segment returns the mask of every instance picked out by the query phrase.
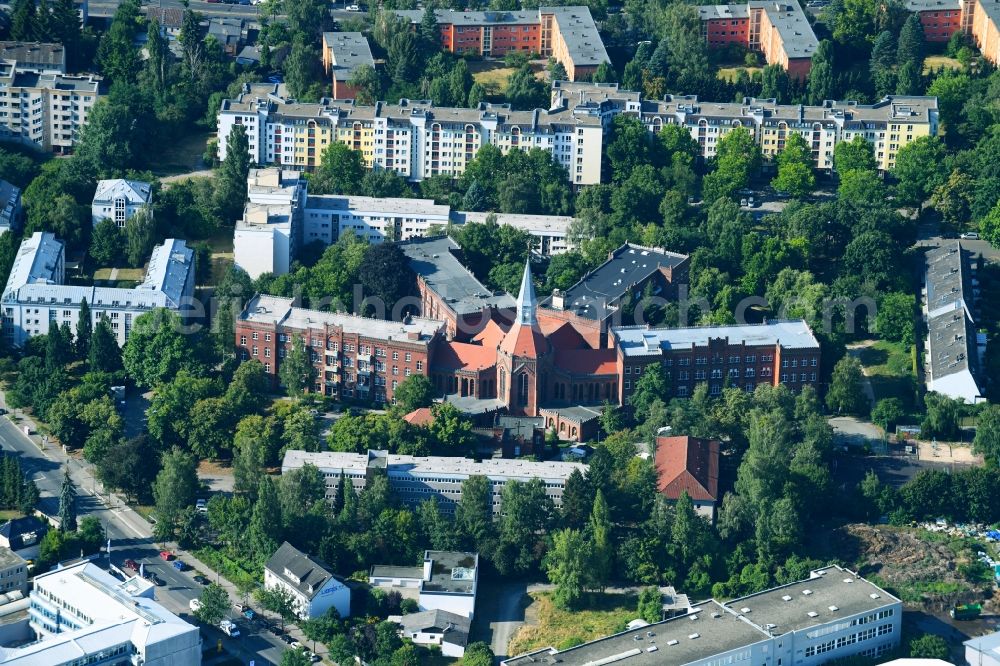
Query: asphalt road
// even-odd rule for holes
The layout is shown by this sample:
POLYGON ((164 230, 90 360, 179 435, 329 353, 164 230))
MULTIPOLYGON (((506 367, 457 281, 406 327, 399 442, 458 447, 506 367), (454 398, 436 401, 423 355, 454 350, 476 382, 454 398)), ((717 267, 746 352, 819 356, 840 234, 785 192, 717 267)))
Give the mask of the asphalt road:
MULTIPOLYGON (((99 487, 86 467, 71 458, 69 464, 71 477, 76 485, 78 494, 77 508, 79 517, 93 516, 100 520, 111 543, 111 563, 121 567, 127 558, 144 564, 145 573, 153 573, 164 583, 155 590, 156 599, 169 610, 195 623, 190 614, 189 601, 201 595, 202 586, 193 580, 194 571, 180 572, 161 559, 149 525, 142 517, 127 506, 113 504, 109 507, 96 493, 99 487)), ((0 448, 19 456, 24 470, 36 481, 41 495, 39 508, 48 515, 56 515, 63 474, 62 464, 54 459, 60 452, 46 455, 7 418, 0 418, 0 448)), ((223 639, 226 649, 248 664, 252 660, 261 665, 278 664, 285 645, 268 633, 260 631, 243 621, 238 624, 244 636, 232 640, 213 627, 203 627, 202 632, 206 645, 212 645, 223 639)), ((102 557, 99 564, 107 566, 108 560, 102 557)), ((234 619, 237 611, 231 610, 234 619)))

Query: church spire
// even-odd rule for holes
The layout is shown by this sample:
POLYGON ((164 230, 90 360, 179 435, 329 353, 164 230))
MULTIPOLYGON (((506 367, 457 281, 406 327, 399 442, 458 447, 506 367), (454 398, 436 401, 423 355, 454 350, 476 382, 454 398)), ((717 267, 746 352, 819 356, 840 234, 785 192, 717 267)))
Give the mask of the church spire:
POLYGON ((530 268, 530 259, 526 261, 519 294, 517 302, 517 323, 523 325, 533 327, 537 326, 536 312, 537 304, 530 268))

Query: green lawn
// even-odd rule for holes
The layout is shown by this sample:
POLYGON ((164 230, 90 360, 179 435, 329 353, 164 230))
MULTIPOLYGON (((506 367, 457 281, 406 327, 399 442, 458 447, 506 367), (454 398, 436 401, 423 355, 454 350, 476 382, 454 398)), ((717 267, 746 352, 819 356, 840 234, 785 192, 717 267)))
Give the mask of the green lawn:
MULTIPOLYGON (((508 79, 516 70, 505 65, 503 61, 472 61, 468 63, 474 81, 485 86, 488 96, 497 96, 505 93, 508 79)), ((533 62, 530 65, 535 72, 537 78, 545 79, 545 71, 533 62)))
POLYGON ((622 631, 629 621, 637 618, 637 596, 632 594, 591 594, 591 603, 583 610, 569 612, 558 609, 553 603, 551 592, 531 593, 537 612, 538 624, 522 626, 512 639, 508 647, 508 654, 521 654, 535 648, 550 646, 570 646, 622 631))
POLYGON ((885 341, 879 341, 860 351, 859 356, 869 378, 877 400, 888 397, 898 397, 907 409, 912 409, 916 386, 916 377, 913 371, 911 352, 909 347, 902 344, 885 341))
POLYGON ((214 132, 192 132, 168 143, 160 153, 152 170, 155 175, 160 177, 181 174, 203 168, 202 159, 208 140, 214 136, 214 132))
POLYGON ((762 68, 756 67, 734 66, 736 67, 723 67, 718 70, 718 78, 731 83, 736 81, 740 70, 746 70, 748 75, 752 77, 754 73, 760 72, 762 68))
POLYGON ((925 57, 923 74, 927 75, 942 68, 959 70, 962 69, 962 64, 957 60, 953 58, 938 55, 925 57))

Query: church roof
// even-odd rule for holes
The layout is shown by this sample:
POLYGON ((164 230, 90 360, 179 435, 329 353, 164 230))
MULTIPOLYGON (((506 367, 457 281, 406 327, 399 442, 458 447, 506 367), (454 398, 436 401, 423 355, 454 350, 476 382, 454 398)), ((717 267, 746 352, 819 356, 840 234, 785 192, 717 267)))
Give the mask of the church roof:
POLYGON ((477 371, 496 365, 496 347, 454 341, 450 341, 439 346, 434 357, 433 366, 455 370, 463 369, 470 371, 477 371))
POLYGON ((503 328, 494 320, 489 320, 482 330, 477 333, 473 338, 474 341, 489 349, 496 349, 505 337, 507 331, 503 328))
POLYGON ((519 294, 517 301, 517 312, 514 324, 504 338, 500 346, 500 350, 512 356, 530 357, 534 358, 548 353, 550 346, 540 329, 536 317, 537 301, 532 281, 530 260, 526 262, 519 294))
POLYGON ((609 348, 595 349, 562 349, 556 346, 555 363, 556 367, 574 374, 583 375, 612 375, 617 374, 617 351, 609 348))

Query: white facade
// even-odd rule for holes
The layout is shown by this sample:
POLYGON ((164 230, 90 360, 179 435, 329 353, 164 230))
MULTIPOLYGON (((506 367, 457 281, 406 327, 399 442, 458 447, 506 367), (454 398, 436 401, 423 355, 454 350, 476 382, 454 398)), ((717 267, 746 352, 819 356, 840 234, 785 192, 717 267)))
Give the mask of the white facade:
POLYGON ((0 60, 0 138, 32 146, 45 151, 68 152, 79 139, 79 132, 100 95, 99 89, 101 78, 92 75, 68 76, 55 72, 22 71, 12 60, 0 60))
POLYGON ((149 208, 152 203, 152 189, 149 183, 138 181, 121 179, 99 180, 92 204, 92 223, 94 227, 104 219, 112 219, 119 228, 124 228, 128 219, 144 208, 149 208))
POLYGON ((264 573, 264 584, 266 589, 283 589, 295 599, 295 612, 302 619, 316 618, 322 616, 332 607, 336 610, 340 618, 350 617, 351 590, 345 583, 330 572, 319 562, 285 542, 275 553, 266 565, 264 573))
POLYGON ((370 585, 385 588, 418 589, 417 605, 421 611, 441 610, 470 619, 474 617, 478 580, 478 554, 465 552, 425 550, 423 566, 407 567, 377 565, 372 567, 368 581, 370 585))
POLYGON ((1000 666, 1000 632, 995 632, 990 634, 971 639, 964 643, 965 649, 965 658, 968 666, 1000 666))
POLYGON ((58 568, 35 578, 29 606, 29 624, 39 637, 39 641, 20 648, 5 649, 0 657, 0 664, 15 666, 64 666, 132 663, 147 666, 196 666, 201 664, 201 640, 198 628, 185 622, 148 597, 134 594, 128 583, 123 583, 88 561, 62 568, 58 568))
POLYGON ((184 308, 192 304, 195 278, 194 255, 183 240, 168 239, 153 250, 144 281, 133 289, 65 285, 65 260, 63 243, 47 232, 37 232, 21 243, 7 283, 0 298, 2 310, 2 328, 7 344, 21 347, 31 336, 48 334, 49 330, 67 323, 75 330, 81 303, 87 300, 95 327, 102 317, 107 318, 119 344, 124 346, 136 317, 155 308, 162 307, 183 313, 184 308))
POLYGON ((324 100, 317 104, 298 104, 279 97, 277 85, 248 85, 237 99, 223 101, 217 121, 219 159, 225 158, 229 133, 235 125, 244 125, 250 138, 249 152, 254 162, 296 169, 312 169, 319 166, 324 148, 336 141, 361 152, 367 167, 392 170, 413 182, 438 174, 460 177, 481 146, 492 143, 503 151, 537 148, 550 152, 567 170, 569 179, 575 186, 600 183, 603 128, 599 116, 567 109, 515 111, 504 105, 483 105, 477 109, 434 107, 426 102, 404 100, 399 104, 356 105, 351 101, 324 100))
POLYGON ((370 451, 366 454, 338 452, 309 452, 289 449, 285 454, 282 465, 283 474, 307 464, 315 465, 324 475, 327 485, 327 499, 334 498, 341 474, 359 492, 365 488, 368 467, 386 470, 390 486, 395 494, 402 502, 415 506, 432 496, 436 496, 442 512, 451 513, 461 498, 463 481, 474 475, 486 476, 491 482, 491 503, 495 516, 501 512, 502 490, 510 481, 527 482, 538 478, 544 483, 546 493, 558 509, 561 505, 562 494, 567 479, 575 469, 586 474, 587 466, 581 463, 567 462, 538 462, 519 460, 490 459, 478 462, 462 458, 429 456, 423 457, 389 454, 384 451, 370 451))
POLYGON ((467 616, 438 610, 434 610, 408 614, 400 618, 401 635, 419 645, 438 645, 443 656, 455 658, 463 658, 469 637, 470 620, 467 616))
POLYGON ((306 198, 306 185, 295 172, 285 172, 273 169, 252 169, 248 178, 248 199, 242 219, 237 221, 234 233, 234 264, 255 279, 264 273, 287 274, 299 246, 301 230, 302 211, 306 198))

